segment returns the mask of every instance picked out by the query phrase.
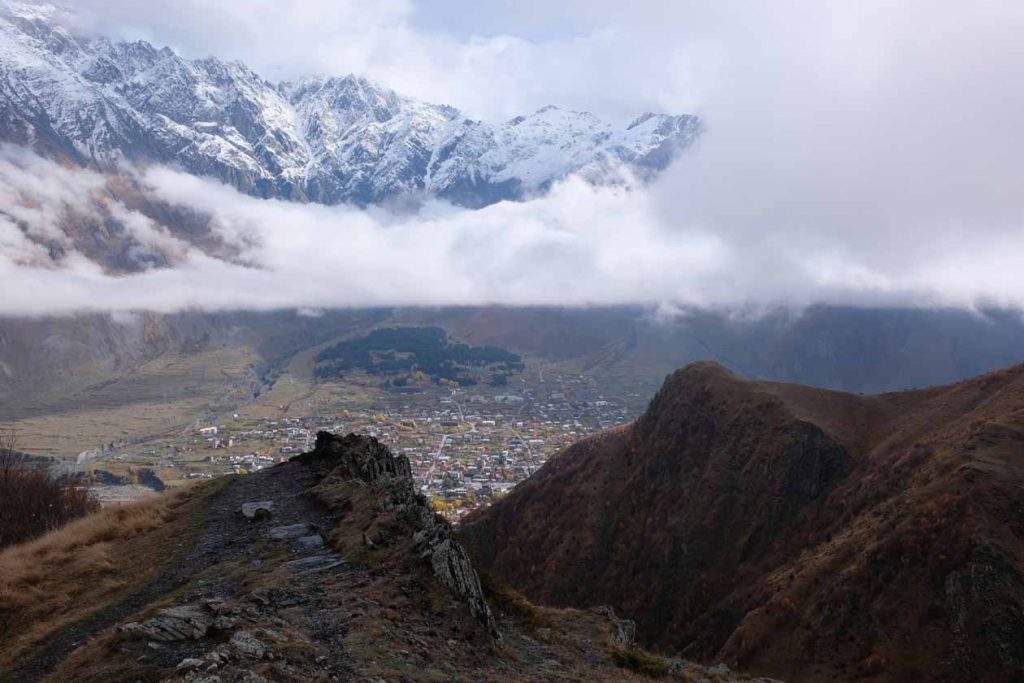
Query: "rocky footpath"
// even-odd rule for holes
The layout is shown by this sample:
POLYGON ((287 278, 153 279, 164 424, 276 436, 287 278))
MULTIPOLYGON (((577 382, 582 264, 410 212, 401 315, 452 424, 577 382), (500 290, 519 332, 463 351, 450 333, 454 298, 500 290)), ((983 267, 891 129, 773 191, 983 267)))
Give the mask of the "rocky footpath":
MULTIPOLYGON (((159 609, 149 618, 120 625, 117 630, 129 649, 139 650, 144 642, 148 657, 174 664, 174 673, 164 680, 211 683, 226 681, 296 680, 313 671, 343 680, 354 673, 348 653, 319 644, 279 612, 299 609, 323 624, 322 630, 345 630, 336 613, 322 612, 325 579, 357 575, 365 570, 326 546, 321 530, 334 526, 331 513, 310 496, 305 496, 306 515, 296 515, 295 497, 270 496, 262 489, 260 498, 240 503, 233 517, 244 521, 256 544, 278 552, 247 561, 246 574, 256 571, 245 583, 261 584, 266 577, 274 576, 273 586, 241 595, 202 591, 189 595, 189 602, 159 609)), ((449 525, 431 512, 426 500, 416 492, 408 459, 395 455, 373 438, 357 436, 337 437, 321 431, 313 451, 297 457, 285 467, 305 474, 308 482, 329 488, 355 483, 376 498, 373 514, 392 512, 409 525, 407 532, 417 557, 466 609, 481 629, 492 639, 500 638, 497 624, 484 596, 480 582, 464 550, 452 539, 449 525)), ((363 538, 368 551, 392 540, 376 533, 376 541, 363 538)))
MULTIPOLYGON (((195 541, 206 559, 189 578, 184 588, 157 600, 171 605, 148 610, 116 627, 116 651, 103 656, 114 661, 126 656, 147 672, 153 669, 164 672, 157 680, 202 683, 319 680, 353 680, 356 667, 340 641, 344 623, 323 609, 329 599, 329 582, 343 576, 359 576, 365 571, 326 546, 324 535, 335 523, 329 509, 308 493, 320 475, 294 462, 256 474, 234 479, 207 511, 206 528, 195 541)), ((109 667, 100 664, 100 670, 111 675, 109 667)))
MULTIPOLYGON (((203 483, 193 506, 180 508, 195 521, 172 533, 159 525, 124 542, 134 547, 149 536, 167 557, 146 556, 163 569, 145 580, 129 574, 114 577, 125 586, 118 601, 86 606, 81 617, 48 631, 39 624, 36 644, 0 673, 0 682, 65 681, 151 681, 191 683, 485 681, 642 681, 657 678, 712 683, 745 680, 723 668, 711 669, 688 662, 648 654, 634 644, 635 624, 607 608, 564 610, 536 607, 489 578, 482 581, 445 521, 433 515, 413 484, 408 461, 370 437, 319 435, 314 450, 265 471, 203 483)), ((74 584, 95 580, 92 575, 66 576, 74 584)))

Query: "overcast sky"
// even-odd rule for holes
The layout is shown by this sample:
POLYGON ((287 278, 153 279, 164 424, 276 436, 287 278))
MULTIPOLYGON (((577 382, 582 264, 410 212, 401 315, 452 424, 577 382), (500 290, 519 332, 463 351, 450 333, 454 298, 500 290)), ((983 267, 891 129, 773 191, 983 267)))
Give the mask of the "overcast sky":
POLYGON ((479 2, 452 0, 304 0, 300 4, 281 0, 165 0, 155 12, 153 4, 122 0, 74 0, 66 3, 89 29, 127 39, 142 38, 192 57, 212 55, 241 59, 272 81, 314 73, 335 74, 359 73, 424 100, 456 105, 483 119, 505 119, 551 104, 613 116, 625 116, 649 109, 686 112, 698 103, 687 60, 698 47, 692 33, 694 18, 676 2, 635 1, 628 12, 606 0, 547 2, 536 0, 486 0, 479 2))
MULTIPOLYGON (((243 222, 273 245, 290 225, 331 226, 318 240, 346 234, 346 256, 391 263, 401 285, 372 292, 352 278, 324 272, 335 294, 280 286, 281 303, 298 305, 395 301, 680 301, 710 304, 844 302, 972 305, 977 303, 1024 304, 1024 39, 1024 2, 921 0, 634 2, 609 1, 305 0, 301 3, 267 0, 164 0, 159 6, 127 0, 78 0, 67 3, 90 31, 170 45, 185 55, 239 58, 272 80, 312 73, 359 73, 422 99, 457 105, 482 118, 501 119, 551 103, 619 119, 646 110, 700 113, 707 126, 701 140, 652 186, 630 192, 595 190, 572 181, 545 199, 473 213, 436 205, 411 218, 252 200, 211 184, 181 192, 192 181, 169 172, 153 172, 148 179, 159 191, 223 215, 225 225, 243 222), (488 272, 459 272, 461 258, 485 253, 488 272), (428 249, 440 268, 405 272, 428 249), (420 230, 444 236, 435 240, 395 239, 420 230)), ((291 278, 319 251, 292 246, 266 266, 291 278)), ((247 281, 219 271, 226 305, 247 305, 247 281)), ((132 290, 120 307, 147 304, 132 290)), ((180 305, 169 292, 161 307, 180 305)))

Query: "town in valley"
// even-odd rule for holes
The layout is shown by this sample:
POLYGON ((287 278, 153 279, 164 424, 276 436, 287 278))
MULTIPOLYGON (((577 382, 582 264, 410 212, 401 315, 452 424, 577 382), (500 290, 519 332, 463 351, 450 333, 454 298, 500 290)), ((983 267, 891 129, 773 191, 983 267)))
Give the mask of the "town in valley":
POLYGON ((590 434, 629 422, 635 417, 638 392, 624 400, 586 374, 559 372, 529 364, 523 372, 494 387, 490 383, 461 387, 452 382, 426 380, 397 387, 379 377, 360 373, 337 381, 306 382, 284 373, 269 392, 252 402, 220 414, 206 414, 185 428, 152 439, 115 441, 79 455, 73 469, 92 473, 100 496, 111 502, 129 499, 148 493, 138 474, 145 473, 168 487, 231 473, 243 475, 269 467, 312 448, 319 430, 343 434, 354 432, 375 437, 409 459, 418 485, 435 510, 452 521, 496 500, 541 467, 553 454, 590 434), (116 486, 106 485, 104 474, 115 471, 116 486))

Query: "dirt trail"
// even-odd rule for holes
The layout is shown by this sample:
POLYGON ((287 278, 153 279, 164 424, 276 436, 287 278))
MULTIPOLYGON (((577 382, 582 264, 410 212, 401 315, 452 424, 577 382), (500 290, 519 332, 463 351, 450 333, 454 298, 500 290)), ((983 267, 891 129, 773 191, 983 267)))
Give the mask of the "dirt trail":
MULTIPOLYGON (((199 530, 178 539, 169 568, 138 590, 122 600, 67 626, 49 637, 34 650, 29 658, 17 664, 10 672, 0 674, 0 681, 26 683, 45 680, 79 647, 104 630, 127 621, 147 606, 187 587, 184 595, 176 596, 175 602, 192 602, 205 599, 234 597, 239 587, 230 577, 209 569, 223 563, 247 562, 259 566, 258 550, 266 540, 268 529, 275 526, 305 523, 324 534, 334 524, 329 511, 306 491, 316 483, 316 477, 309 469, 297 463, 287 464, 245 476, 233 477, 213 498, 205 509, 199 530), (244 502, 273 500, 271 519, 262 523, 251 522, 238 513, 244 502), (203 580, 194 581, 202 573, 203 580)), ((322 575, 295 578, 306 593, 304 599, 314 603, 322 583, 322 575)), ((308 555, 327 552, 319 548, 296 553, 308 555)))

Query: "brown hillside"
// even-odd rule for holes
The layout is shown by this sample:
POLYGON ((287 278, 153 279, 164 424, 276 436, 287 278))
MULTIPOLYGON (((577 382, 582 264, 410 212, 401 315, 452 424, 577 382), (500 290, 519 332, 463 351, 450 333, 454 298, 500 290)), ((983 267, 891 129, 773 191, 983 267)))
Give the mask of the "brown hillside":
POLYGON ((794 680, 1019 680, 1024 670, 1024 367, 1016 367, 950 386, 895 394, 860 396, 785 384, 745 381, 712 363, 695 363, 671 375, 637 423, 568 448, 504 500, 464 522, 461 536, 477 563, 541 603, 581 606, 607 603, 638 622, 638 638, 647 645, 706 661, 723 661, 744 671, 794 680))
POLYGON ((651 654, 634 645, 634 625, 606 607, 584 611, 536 607, 492 576, 479 577, 446 521, 434 515, 416 490, 408 459, 394 454, 376 439, 351 434, 342 438, 321 431, 313 451, 255 473, 212 480, 130 506, 105 509, 36 540, 0 551, 0 683, 137 681, 175 683, 443 682, 640 682, 654 679, 690 683, 772 682, 651 654))

